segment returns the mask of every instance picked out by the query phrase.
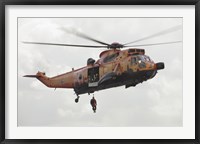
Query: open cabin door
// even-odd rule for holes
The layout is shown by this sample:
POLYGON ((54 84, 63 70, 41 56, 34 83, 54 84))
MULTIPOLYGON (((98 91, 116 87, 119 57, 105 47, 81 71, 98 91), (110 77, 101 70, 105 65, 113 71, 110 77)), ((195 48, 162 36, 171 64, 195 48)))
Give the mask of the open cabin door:
POLYGON ((99 76, 99 66, 95 67, 93 67, 88 69, 88 87, 94 87, 98 86, 99 76))

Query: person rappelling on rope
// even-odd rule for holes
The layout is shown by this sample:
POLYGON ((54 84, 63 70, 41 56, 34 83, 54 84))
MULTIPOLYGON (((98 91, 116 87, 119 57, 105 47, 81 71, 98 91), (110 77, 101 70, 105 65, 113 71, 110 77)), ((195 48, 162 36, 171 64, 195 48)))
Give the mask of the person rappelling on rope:
POLYGON ((94 95, 90 102, 91 105, 94 112, 95 114, 97 107, 97 102, 95 98, 94 99, 94 95))

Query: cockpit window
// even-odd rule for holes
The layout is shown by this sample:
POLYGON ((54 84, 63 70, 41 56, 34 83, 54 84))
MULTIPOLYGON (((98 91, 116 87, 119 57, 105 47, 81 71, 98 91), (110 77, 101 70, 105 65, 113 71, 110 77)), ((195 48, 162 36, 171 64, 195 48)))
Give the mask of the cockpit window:
POLYGON ((139 55, 139 57, 138 55, 139 59, 145 62, 146 61, 151 61, 151 60, 148 56, 144 55, 139 55))
POLYGON ((141 55, 137 56, 139 57, 139 60, 145 61, 145 57, 141 55))
POLYGON ((118 57, 119 53, 115 53, 115 54, 110 55, 104 58, 103 62, 106 63, 111 61, 118 57))
POLYGON ((145 68, 146 66, 145 62, 149 59, 146 59, 146 56, 144 55, 139 55, 138 57, 139 61, 138 59, 139 67, 141 68, 145 68))
POLYGON ((137 64, 137 56, 136 58, 135 56, 131 58, 131 64, 133 65, 137 64))
POLYGON ((148 56, 146 56, 148 60, 148 61, 152 62, 151 58, 148 56))
POLYGON ((144 56, 145 61, 150 61, 150 58, 148 56, 144 56))
POLYGON ((138 55, 136 56, 132 56, 131 59, 131 65, 139 64, 144 66, 141 67, 145 67, 144 64, 145 66, 145 62, 151 62, 152 61, 148 56, 144 55, 138 55))
POLYGON ((138 63, 139 68, 145 68, 146 67, 146 63, 144 62, 149 61, 151 60, 146 56, 144 55, 138 55, 136 56, 132 56, 131 61, 131 65, 137 65, 138 63))

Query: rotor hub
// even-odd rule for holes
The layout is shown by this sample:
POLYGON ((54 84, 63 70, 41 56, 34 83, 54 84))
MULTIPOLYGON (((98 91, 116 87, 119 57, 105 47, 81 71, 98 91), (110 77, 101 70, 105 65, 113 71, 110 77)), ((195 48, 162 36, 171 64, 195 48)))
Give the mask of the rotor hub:
POLYGON ((123 48, 123 45, 117 42, 114 42, 110 45, 108 45, 108 48, 111 49, 123 48))

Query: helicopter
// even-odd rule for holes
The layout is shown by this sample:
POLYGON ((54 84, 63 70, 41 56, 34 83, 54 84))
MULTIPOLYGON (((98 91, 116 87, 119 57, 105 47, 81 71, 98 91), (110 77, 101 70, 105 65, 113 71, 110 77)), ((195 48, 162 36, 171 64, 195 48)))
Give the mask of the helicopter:
POLYGON ((178 43, 182 41, 177 41, 157 43, 148 44, 130 45, 131 44, 148 39, 172 32, 179 29, 181 26, 176 26, 154 34, 140 39, 123 44, 116 42, 110 44, 105 42, 100 41, 91 37, 80 32, 74 31, 66 31, 80 37, 97 43, 102 45, 84 45, 70 44, 52 43, 36 42, 32 42, 24 41, 23 44, 30 44, 56 46, 74 47, 93 48, 102 48, 107 50, 102 51, 99 55, 99 59, 95 60, 92 58, 88 58, 86 66, 80 68, 75 70, 73 67, 69 72, 52 77, 47 77, 45 73, 39 71, 34 75, 26 75, 23 77, 36 78, 49 88, 65 88, 74 89, 76 96, 75 102, 78 103, 80 97, 79 95, 87 93, 89 94, 102 90, 121 86, 125 86, 125 88, 134 87, 138 84, 153 78, 159 70, 161 70, 165 68, 164 62, 159 62, 155 63, 149 56, 145 54, 145 49, 136 48, 134 47, 148 46, 169 44, 178 43))

